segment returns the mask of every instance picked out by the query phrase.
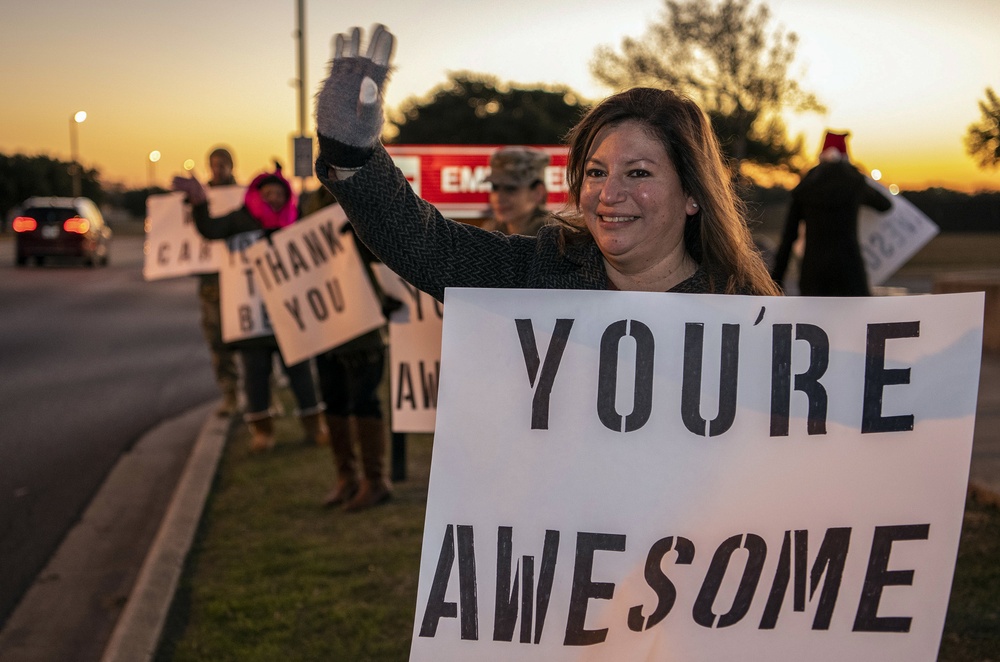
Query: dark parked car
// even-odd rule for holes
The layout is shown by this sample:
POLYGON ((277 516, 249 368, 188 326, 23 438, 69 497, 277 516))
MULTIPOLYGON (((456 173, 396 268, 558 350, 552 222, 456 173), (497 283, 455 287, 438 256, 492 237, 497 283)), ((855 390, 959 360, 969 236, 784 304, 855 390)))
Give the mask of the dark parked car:
POLYGON ((107 265, 112 232, 106 224, 98 207, 89 198, 47 197, 33 197, 23 202, 21 214, 13 220, 12 225, 16 239, 15 261, 17 266, 24 266, 31 257, 39 266, 46 257, 79 257, 88 265, 107 265))

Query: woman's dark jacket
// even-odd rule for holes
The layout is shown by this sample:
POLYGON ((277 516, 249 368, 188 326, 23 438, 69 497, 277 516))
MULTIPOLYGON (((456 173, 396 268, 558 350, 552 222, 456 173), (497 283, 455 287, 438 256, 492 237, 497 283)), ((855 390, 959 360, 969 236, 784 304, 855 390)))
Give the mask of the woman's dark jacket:
MULTIPOLYGON (((380 144, 365 165, 346 180, 331 180, 328 175, 329 166, 321 157, 317 162, 317 175, 342 206, 361 240, 390 268, 408 282, 439 300, 443 300, 445 287, 565 289, 606 290, 609 285, 603 257, 594 240, 565 241, 567 230, 559 225, 546 225, 533 237, 489 232, 476 227, 445 219, 438 210, 415 194, 384 148, 380 144)), ((699 269, 693 276, 672 288, 670 292, 705 293, 710 292, 710 281, 704 269, 699 269)))

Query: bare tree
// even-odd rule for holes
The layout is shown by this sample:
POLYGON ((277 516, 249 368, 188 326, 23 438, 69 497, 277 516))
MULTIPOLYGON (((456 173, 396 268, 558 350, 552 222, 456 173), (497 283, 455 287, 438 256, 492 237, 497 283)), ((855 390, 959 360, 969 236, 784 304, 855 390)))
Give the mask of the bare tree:
POLYGON ((802 112, 826 110, 813 93, 805 91, 789 73, 798 43, 797 34, 778 28, 769 33, 770 9, 763 4, 752 9, 750 0, 722 0, 717 4, 704 0, 665 0, 665 10, 661 20, 650 25, 642 39, 625 37, 619 53, 606 46, 599 46, 591 63, 591 72, 599 82, 614 90, 637 86, 669 88, 698 102, 708 115, 725 151, 738 164, 745 160, 764 165, 788 166, 802 150, 801 139, 790 144, 780 113, 786 109, 802 112))
POLYGON ((995 168, 1000 166, 1000 99, 991 87, 985 90, 986 99, 978 102, 982 117, 979 122, 970 125, 965 136, 965 145, 968 154, 976 160, 981 168, 995 168))

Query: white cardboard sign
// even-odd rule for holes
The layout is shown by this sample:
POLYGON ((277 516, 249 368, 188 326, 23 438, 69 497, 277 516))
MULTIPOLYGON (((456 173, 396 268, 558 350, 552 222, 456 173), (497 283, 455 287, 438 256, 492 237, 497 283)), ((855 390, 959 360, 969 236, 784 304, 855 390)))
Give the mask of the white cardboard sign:
POLYGON ((404 280, 384 264, 376 263, 373 268, 383 290, 386 294, 403 302, 403 307, 391 314, 389 319, 390 387, 392 432, 430 433, 434 431, 437 406, 437 395, 440 371, 441 341, 443 305, 432 297, 404 280))
MULTIPOLYGON (((225 258, 226 248, 224 242, 204 239, 198 232, 191 217, 190 207, 184 203, 184 195, 181 191, 163 194, 151 195, 147 199, 146 237, 144 251, 143 278, 148 281, 175 277, 217 272, 225 258)), ((243 204, 245 188, 237 186, 207 187, 206 192, 209 204, 209 213, 213 216, 221 216, 237 209, 243 204)))
POLYGON ((910 258, 939 233, 939 228, 932 220, 901 195, 891 195, 889 191, 873 180, 868 179, 868 184, 880 189, 893 205, 887 212, 880 212, 865 206, 861 207, 858 219, 860 245, 869 280, 872 285, 880 285, 902 267, 910 258))
POLYGON ((253 265, 256 282, 260 288, 279 347, 286 364, 293 365, 386 324, 380 305, 351 235, 340 231, 346 222, 346 217, 339 205, 330 205, 246 248, 246 255, 253 265))
POLYGON ((219 272, 222 337, 225 342, 229 342, 274 335, 261 292, 253 277, 253 268, 245 253, 246 248, 261 239, 264 234, 262 230, 241 233, 225 240, 227 251, 219 272))
POLYGON ((411 654, 414 661, 725 660, 748 658, 774 661, 935 660, 944 622, 963 517, 973 433, 982 339, 983 293, 885 298, 778 298, 618 292, 449 289, 446 294, 440 393, 411 654))

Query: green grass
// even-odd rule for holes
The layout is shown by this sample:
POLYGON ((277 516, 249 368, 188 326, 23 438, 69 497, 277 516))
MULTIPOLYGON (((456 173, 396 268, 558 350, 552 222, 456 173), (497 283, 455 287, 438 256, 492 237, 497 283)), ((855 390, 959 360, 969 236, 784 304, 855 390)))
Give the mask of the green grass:
MULTIPOLYGON (((163 662, 287 661, 338 660, 388 662, 407 659, 413 623, 431 447, 431 435, 408 435, 408 480, 395 485, 395 497, 389 504, 353 515, 320 508, 320 500, 332 484, 332 463, 328 450, 298 445, 299 429, 293 419, 278 419, 278 444, 273 452, 259 456, 247 454, 249 437, 243 425, 234 426, 168 621, 156 660, 163 662)), ((950 662, 980 662, 1000 659, 1000 510, 969 499, 940 660, 950 662)))
POLYGON ((949 607, 939 657, 939 662, 986 662, 1000 660, 1000 511, 994 506, 981 503, 970 497, 967 502, 962 534, 949 607))
POLYGON ((353 514, 321 508, 320 501, 332 485, 333 471, 329 449, 298 445, 299 430, 293 419, 278 419, 278 446, 265 455, 248 454, 249 435, 242 425, 235 426, 224 453, 212 493, 169 616, 157 660, 193 661, 356 660, 406 660, 413 621, 431 442, 431 435, 407 435, 408 480, 396 484, 394 498, 388 505, 353 514))

